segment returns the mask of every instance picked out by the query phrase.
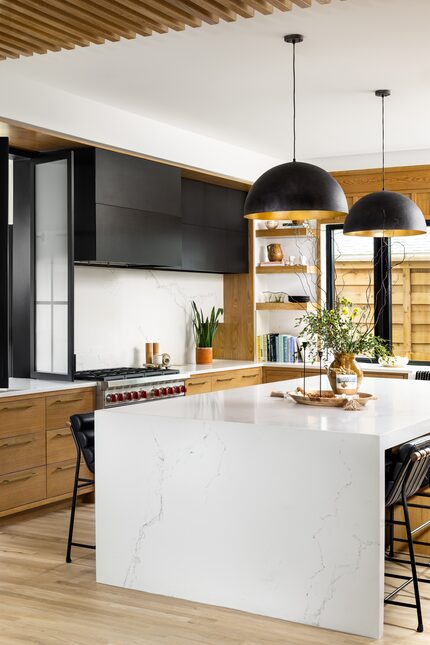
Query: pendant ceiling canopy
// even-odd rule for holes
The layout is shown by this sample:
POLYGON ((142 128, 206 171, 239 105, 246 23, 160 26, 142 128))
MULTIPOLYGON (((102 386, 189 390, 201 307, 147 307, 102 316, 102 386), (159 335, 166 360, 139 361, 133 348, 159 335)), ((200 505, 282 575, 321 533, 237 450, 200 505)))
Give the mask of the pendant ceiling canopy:
POLYGON ((346 197, 338 182, 320 167, 311 164, 296 161, 296 94, 295 45, 303 41, 303 36, 296 34, 284 36, 285 42, 293 44, 293 161, 279 165, 267 171, 256 180, 249 192, 245 202, 244 215, 246 219, 269 220, 291 220, 326 219, 341 215, 345 215, 348 211, 346 197))
POLYGON ((375 237, 387 237, 421 235, 427 232, 425 217, 419 207, 410 199, 399 193, 385 190, 385 98, 391 94, 390 90, 377 90, 374 94, 382 100, 382 190, 364 196, 353 205, 344 222, 343 233, 352 236, 375 237))

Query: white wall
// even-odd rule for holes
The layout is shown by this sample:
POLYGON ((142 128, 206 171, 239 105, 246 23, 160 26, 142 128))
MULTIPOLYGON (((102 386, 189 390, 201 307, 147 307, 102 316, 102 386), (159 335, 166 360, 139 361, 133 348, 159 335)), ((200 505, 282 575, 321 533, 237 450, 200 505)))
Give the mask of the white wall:
MULTIPOLYGON (((319 158, 308 159, 309 162, 322 167, 328 171, 336 171, 366 169, 377 168, 381 168, 381 152, 378 153, 319 158)), ((386 153, 386 167, 392 167, 423 165, 430 164, 430 150, 424 149, 422 150, 409 150, 391 151, 386 153)))
POLYGON ((194 343, 191 324, 191 300, 195 300, 206 314, 213 305, 223 307, 223 276, 210 274, 78 266, 75 270, 75 349, 78 370, 94 368, 143 365, 145 358, 145 342, 160 342, 160 351, 169 353, 176 365, 194 362, 194 343))
POLYGON ((55 133, 64 134, 127 151, 139 152, 152 157, 225 175, 252 181, 269 168, 281 162, 281 160, 154 120, 30 80, 5 67, 0 70, 0 80, 4 89, 0 109, 0 119, 5 118, 20 124, 33 125, 55 133))

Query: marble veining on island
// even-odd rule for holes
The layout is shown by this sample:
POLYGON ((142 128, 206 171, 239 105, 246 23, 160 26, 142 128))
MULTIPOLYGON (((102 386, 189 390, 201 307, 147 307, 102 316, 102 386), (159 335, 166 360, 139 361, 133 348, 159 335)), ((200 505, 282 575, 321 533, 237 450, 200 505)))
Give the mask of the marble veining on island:
MULTIPOLYGON (((415 402, 426 383, 378 379, 365 381, 363 388, 379 397, 362 412, 312 408, 269 397, 274 385, 268 384, 174 400, 96 412, 97 491, 96 496, 97 534, 97 582, 207 603, 376 638, 383 634, 384 477, 383 460, 385 448, 426 432, 430 415, 423 404, 407 404, 413 389, 415 402)), ((275 384, 286 389, 299 384, 291 381, 275 384)))

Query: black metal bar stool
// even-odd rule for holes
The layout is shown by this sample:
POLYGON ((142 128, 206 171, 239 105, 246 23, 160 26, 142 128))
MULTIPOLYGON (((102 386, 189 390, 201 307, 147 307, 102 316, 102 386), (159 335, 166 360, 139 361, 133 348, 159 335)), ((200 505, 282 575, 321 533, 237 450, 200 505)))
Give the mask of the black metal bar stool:
POLYGON ((389 453, 386 463, 386 492, 385 503, 389 516, 387 521, 389 528, 389 543, 387 561, 411 565, 411 575, 406 575, 391 573, 384 573, 388 577, 404 581, 384 598, 384 602, 388 604, 416 608, 418 623, 417 632, 423 632, 423 623, 419 587, 419 583, 430 583, 430 579, 418 578, 416 565, 430 567, 430 562, 417 563, 414 551, 414 544, 430 546, 428 542, 414 540, 414 536, 430 526, 430 519, 414 529, 411 528, 409 513, 409 507, 430 509, 430 506, 416 503, 408 503, 408 499, 413 496, 430 497, 430 493, 424 492, 423 487, 428 485, 428 476, 430 464, 430 434, 426 436, 405 444, 400 447, 398 451, 389 453), (413 583, 415 603, 402 602, 394 599, 409 583, 413 583), (408 543, 409 559, 395 557, 394 548, 394 542, 408 543), (397 524, 406 527, 406 538, 394 537, 394 528, 397 524), (404 521, 394 520, 394 509, 397 504, 403 507, 404 521))
POLYGON ((70 417, 70 427, 76 447, 77 455, 71 511, 70 519, 66 560, 67 564, 71 562, 71 550, 72 546, 95 549, 95 546, 81 543, 73 542, 73 533, 78 490, 82 488, 94 485, 94 479, 80 477, 81 457, 83 457, 86 465, 91 473, 95 473, 94 423, 94 422, 94 413, 88 413, 84 414, 77 414, 70 417))

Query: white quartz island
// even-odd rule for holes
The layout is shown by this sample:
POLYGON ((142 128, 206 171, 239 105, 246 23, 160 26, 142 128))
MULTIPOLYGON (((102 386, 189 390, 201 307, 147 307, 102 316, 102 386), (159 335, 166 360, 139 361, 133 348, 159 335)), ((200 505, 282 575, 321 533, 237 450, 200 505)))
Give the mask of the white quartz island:
MULTIPOLYGON (((97 582, 239 609, 259 614, 376 638, 383 632, 384 509, 384 450, 430 431, 429 387, 427 382, 389 379, 364 379, 362 389, 379 397, 360 412, 299 406, 291 401, 269 397, 272 390, 293 390, 300 381, 281 382, 96 412, 96 488, 97 582)), ((308 379, 308 387, 317 386, 318 378, 308 379)))

